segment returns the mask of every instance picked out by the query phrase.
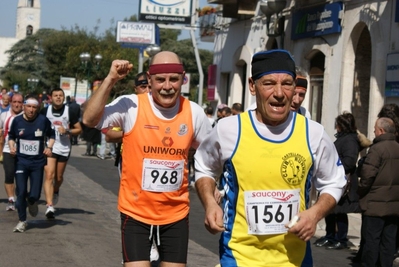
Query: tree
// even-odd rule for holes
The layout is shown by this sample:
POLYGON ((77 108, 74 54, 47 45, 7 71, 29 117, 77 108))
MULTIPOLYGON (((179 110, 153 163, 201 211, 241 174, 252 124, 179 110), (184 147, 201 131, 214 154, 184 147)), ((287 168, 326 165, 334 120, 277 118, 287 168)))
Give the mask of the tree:
MULTIPOLYGON (((107 76, 111 64, 114 59, 122 59, 129 60, 134 66, 134 70, 124 79, 118 82, 114 87, 111 98, 114 98, 122 94, 130 94, 133 90, 134 77, 138 71, 138 62, 139 48, 125 48, 116 42, 116 29, 112 26, 101 36, 97 36, 97 26, 90 32, 77 26, 67 30, 41 29, 33 35, 29 36, 15 44, 8 52, 9 58, 7 65, 0 71, 0 78, 5 82, 5 86, 16 84, 20 85, 22 93, 28 90, 27 78, 39 78, 39 83, 37 87, 37 92, 59 86, 60 76, 75 77, 80 81, 85 80, 89 77, 89 83, 102 79, 107 76), (92 60, 96 54, 102 54, 102 59, 100 65, 95 67, 93 60, 89 65, 90 69, 84 68, 78 55, 84 52, 91 53, 92 60)), ((169 50, 177 53, 183 60, 186 72, 191 74, 191 87, 196 89, 199 82, 199 76, 193 48, 190 40, 177 41, 181 30, 160 29, 160 45, 162 50, 169 50)), ((201 61, 206 82, 208 65, 212 63, 212 52, 204 50, 199 50, 201 61)), ((137 16, 133 15, 126 21, 137 21, 137 16)), ((143 68, 148 70, 148 61, 143 68)))

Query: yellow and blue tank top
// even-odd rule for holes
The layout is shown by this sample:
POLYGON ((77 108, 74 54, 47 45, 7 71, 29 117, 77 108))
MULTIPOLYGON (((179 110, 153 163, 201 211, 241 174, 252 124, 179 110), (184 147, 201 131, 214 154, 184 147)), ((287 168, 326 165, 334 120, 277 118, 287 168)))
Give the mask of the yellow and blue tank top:
POLYGON ((277 141, 264 138, 256 129, 251 112, 246 112, 238 115, 239 125, 237 143, 231 157, 225 163, 221 182, 226 192, 223 202, 225 231, 222 233, 220 241, 221 267, 241 266, 240 267, 312 266, 310 243, 300 240, 297 236, 287 233, 284 225, 296 214, 306 209, 310 192, 313 161, 308 134, 308 123, 306 118, 295 113, 293 117, 292 129, 286 139, 277 141))

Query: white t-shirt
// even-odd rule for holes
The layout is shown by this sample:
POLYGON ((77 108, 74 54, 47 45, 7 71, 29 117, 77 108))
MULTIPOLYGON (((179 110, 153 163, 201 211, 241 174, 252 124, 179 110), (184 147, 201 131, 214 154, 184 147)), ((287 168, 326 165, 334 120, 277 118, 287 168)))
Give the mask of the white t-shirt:
MULTIPOLYGON (((338 154, 332 141, 325 131, 323 126, 316 122, 308 119, 308 132, 310 143, 310 149, 314 160, 314 164, 312 180, 315 187, 321 194, 328 193, 335 198, 338 203, 342 194, 344 186, 346 185, 345 173, 342 164, 338 164, 339 160, 338 154)), ((227 159, 229 159, 234 152, 239 134, 238 116, 231 116, 219 121, 212 131, 196 151, 195 158, 195 179, 197 180, 203 177, 208 177, 215 178, 219 177, 223 170, 223 165, 227 159)), ((289 116, 286 122, 277 126, 267 126, 254 118, 254 125, 259 134, 265 138, 271 140, 280 141, 286 139, 291 132, 294 112, 290 112, 289 116)), ((255 111, 250 110, 252 117, 255 118, 255 111)))
POLYGON ((5 111, 7 112, 2 112, 0 115, 0 129, 2 129, 2 134, 3 134, 5 139, 4 143, 3 152, 8 153, 10 153, 10 150, 8 142, 8 131, 10 130, 13 119, 17 116, 23 113, 23 111, 21 111, 21 113, 14 116, 12 115, 11 111, 5 111))
POLYGON ((62 125, 65 129, 69 129, 69 107, 66 105, 64 108, 63 114, 60 116, 54 116, 52 112, 53 108, 51 104, 47 109, 46 117, 51 121, 52 125, 52 129, 56 130, 55 131, 56 136, 52 151, 55 154, 67 157, 70 153, 71 149, 71 145, 70 138, 67 134, 63 135, 62 135, 58 132, 58 128, 62 125))

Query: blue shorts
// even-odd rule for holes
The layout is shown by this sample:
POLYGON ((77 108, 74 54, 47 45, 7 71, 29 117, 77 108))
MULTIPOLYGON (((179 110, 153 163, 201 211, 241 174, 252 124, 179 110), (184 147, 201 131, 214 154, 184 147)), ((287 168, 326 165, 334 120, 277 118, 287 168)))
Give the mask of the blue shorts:
POLYGON ((122 247, 123 258, 124 262, 143 261, 150 261, 150 250, 154 239, 156 242, 161 261, 177 263, 187 263, 188 239, 188 216, 174 223, 159 226, 146 224, 138 221, 127 215, 121 213, 121 225, 122 247))

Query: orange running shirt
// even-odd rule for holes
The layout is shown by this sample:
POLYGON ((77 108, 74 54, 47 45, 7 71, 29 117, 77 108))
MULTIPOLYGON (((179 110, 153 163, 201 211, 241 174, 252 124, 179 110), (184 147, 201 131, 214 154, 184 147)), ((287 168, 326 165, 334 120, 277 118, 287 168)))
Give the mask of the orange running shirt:
POLYGON ((118 206, 119 211, 141 222, 152 225, 162 225, 175 222, 187 216, 189 211, 188 174, 187 163, 188 153, 193 137, 193 127, 191 106, 187 99, 180 97, 180 103, 179 112, 172 120, 159 119, 153 112, 147 94, 138 95, 138 107, 137 120, 132 130, 124 134, 123 140, 122 165, 122 170, 119 193, 118 206))

